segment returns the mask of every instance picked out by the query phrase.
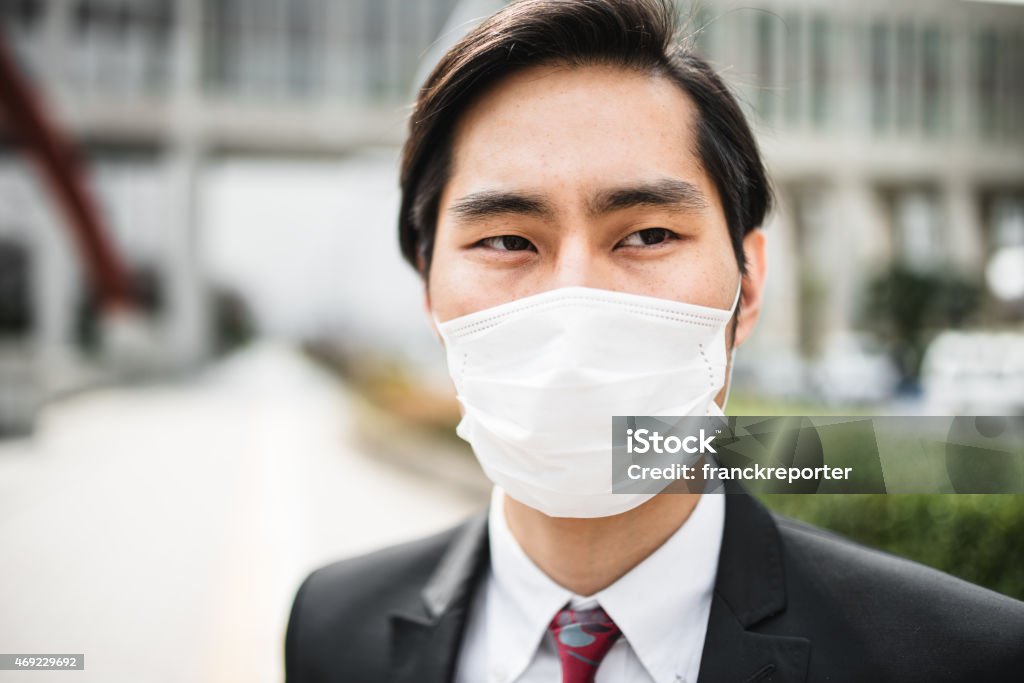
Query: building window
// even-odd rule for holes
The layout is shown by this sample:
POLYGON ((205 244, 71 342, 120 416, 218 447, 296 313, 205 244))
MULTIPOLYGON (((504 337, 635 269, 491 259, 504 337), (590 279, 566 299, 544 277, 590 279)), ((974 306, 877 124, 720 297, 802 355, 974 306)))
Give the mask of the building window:
POLYGON ((811 21, 810 43, 811 57, 810 61, 811 77, 811 92, 810 111, 811 119, 815 127, 819 129, 826 127, 831 113, 830 109, 833 92, 832 87, 833 79, 829 46, 834 38, 829 22, 824 17, 818 16, 811 21))
POLYGON ((995 31, 991 29, 984 29, 978 37, 977 50, 977 70, 976 81, 978 90, 977 107, 978 121, 981 133, 987 137, 993 137, 997 131, 999 101, 998 94, 998 72, 999 38, 995 31))
POLYGON ((288 64, 287 71, 288 91, 293 95, 305 97, 319 95, 323 88, 323 73, 322 69, 323 39, 320 29, 324 21, 324 8, 321 0, 291 0, 287 5, 287 36, 288 64))
POLYGON ((889 126, 890 122, 891 98, 890 90, 891 68, 891 45, 890 30, 888 26, 882 23, 875 23, 870 30, 870 42, 872 122, 875 131, 885 131, 889 126))
POLYGON ((895 66, 896 82, 896 127, 902 131, 906 131, 912 127, 914 122, 914 107, 916 100, 915 93, 917 82, 915 76, 917 70, 916 57, 916 34, 913 26, 905 23, 900 25, 896 31, 896 62, 895 66))
POLYGON ((88 93, 94 91, 132 96, 164 91, 169 81, 170 39, 173 16, 172 0, 131 1, 127 0, 80 0, 73 8, 70 64, 77 86, 88 93))
POLYGON ((41 0, 6 0, 0 4, 0 23, 13 31, 22 30, 36 25, 41 15, 41 0))
POLYGON ((761 119, 767 122, 773 121, 775 117, 776 92, 777 86, 775 78, 776 50, 777 46, 776 35, 777 16, 765 13, 758 13, 756 22, 757 42, 757 63, 756 67, 758 86, 758 109, 761 119))
POLYGON ((4 30, 5 36, 15 57, 26 72, 36 78, 44 57, 41 53, 42 13, 42 0, 0 0, 0 29, 4 30))
POLYGON ((365 4, 365 23, 364 44, 367 50, 369 57, 367 61, 369 90, 372 96, 379 98, 386 96, 390 91, 392 66, 391 61, 391 47, 388 32, 388 7, 390 3, 386 0, 372 0, 365 4))
POLYGON ((1024 139, 1024 32, 1016 31, 1008 37, 1007 71, 1007 132, 1017 139, 1024 139))
POLYGON ((261 0, 257 2, 234 0, 211 0, 204 4, 204 82, 210 90, 235 94, 247 94, 262 98, 305 98, 319 96, 324 88, 324 37, 325 9, 323 0, 261 0))
POLYGON ((945 42, 938 28, 933 26, 925 29, 922 34, 921 47, 922 66, 921 71, 921 124, 925 134, 934 135, 943 129, 946 118, 946 75, 945 42))
POLYGON ((796 13, 791 13, 786 16, 784 24, 785 39, 784 44, 785 54, 785 83, 784 100, 785 117, 788 124, 792 126, 798 126, 802 121, 802 102, 806 84, 803 75, 803 67, 805 59, 803 52, 803 17, 796 13))

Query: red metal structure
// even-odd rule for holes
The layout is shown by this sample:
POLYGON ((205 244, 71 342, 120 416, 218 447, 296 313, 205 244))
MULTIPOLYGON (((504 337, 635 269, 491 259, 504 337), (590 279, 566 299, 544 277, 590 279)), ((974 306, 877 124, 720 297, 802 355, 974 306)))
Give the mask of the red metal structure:
POLYGON ((73 143, 48 116, 43 102, 21 70, 0 31, 0 102, 8 127, 36 164, 65 217, 67 226, 80 251, 104 312, 135 308, 134 299, 127 271, 110 240, 95 199, 84 179, 83 167, 73 143))

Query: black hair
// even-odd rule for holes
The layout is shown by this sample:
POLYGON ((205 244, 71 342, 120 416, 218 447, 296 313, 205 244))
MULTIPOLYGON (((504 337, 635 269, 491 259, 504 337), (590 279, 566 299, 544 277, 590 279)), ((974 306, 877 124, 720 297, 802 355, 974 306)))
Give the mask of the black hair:
POLYGON ((677 35, 678 14, 672 0, 519 0, 500 10, 474 29, 445 54, 422 86, 409 122, 409 133, 402 154, 400 182, 402 197, 399 219, 399 237, 403 256, 426 278, 429 272, 441 195, 451 172, 453 134, 459 119, 482 89, 520 69, 549 64, 580 66, 596 64, 614 65, 671 78, 693 101, 698 111, 695 153, 719 194, 740 272, 747 272, 742 243, 745 235, 762 224, 772 204, 772 192, 755 138, 739 105, 713 68, 677 35))

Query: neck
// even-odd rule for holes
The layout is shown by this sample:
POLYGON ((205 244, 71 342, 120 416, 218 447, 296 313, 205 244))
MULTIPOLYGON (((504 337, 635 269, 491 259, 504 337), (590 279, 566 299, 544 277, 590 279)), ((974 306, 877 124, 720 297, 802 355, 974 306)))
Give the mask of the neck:
POLYGON ((700 494, 660 494, 630 511, 609 517, 587 519, 551 517, 504 495, 504 511, 509 529, 528 557, 555 582, 581 596, 590 596, 610 585, 650 555, 686 522, 700 498, 700 494))

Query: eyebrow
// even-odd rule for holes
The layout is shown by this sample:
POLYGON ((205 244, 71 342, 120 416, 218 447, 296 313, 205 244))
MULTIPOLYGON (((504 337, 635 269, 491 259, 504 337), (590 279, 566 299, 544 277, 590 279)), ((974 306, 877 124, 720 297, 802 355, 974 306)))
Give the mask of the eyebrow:
POLYGON ((588 203, 588 209, 592 215, 600 215, 637 206, 648 206, 661 207, 681 212, 699 212, 709 208, 709 201, 701 190, 694 184, 673 178, 663 178, 653 181, 620 188, 615 188, 598 192, 588 203))
MULTIPOLYGON (((711 205, 703 192, 694 184, 674 178, 663 178, 653 181, 597 191, 587 202, 587 209, 592 217, 639 206, 663 207, 678 212, 701 212, 711 205)), ((547 198, 539 194, 502 191, 480 191, 462 197, 449 208, 449 212, 459 220, 477 220, 504 215, 526 215, 549 219, 556 213, 553 205, 547 198)))
POLYGON ((523 215, 529 215, 546 218, 553 216, 555 212, 549 201, 540 195, 499 191, 482 191, 465 196, 451 206, 449 210, 455 217, 466 220, 481 219, 494 216, 514 214, 523 215))

